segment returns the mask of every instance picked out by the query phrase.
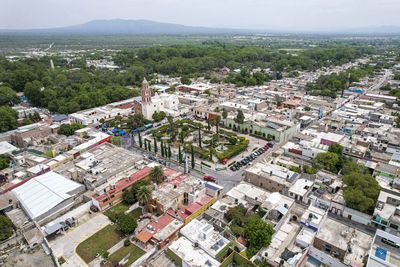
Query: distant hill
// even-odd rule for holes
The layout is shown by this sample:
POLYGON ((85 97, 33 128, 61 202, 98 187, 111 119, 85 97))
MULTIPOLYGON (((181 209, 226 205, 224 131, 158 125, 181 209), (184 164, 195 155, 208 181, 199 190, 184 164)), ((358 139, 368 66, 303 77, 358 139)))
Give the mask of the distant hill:
POLYGON ((213 28, 212 27, 188 26, 180 24, 166 23, 147 20, 135 20, 113 19, 111 20, 95 20, 85 23, 77 25, 56 28, 34 29, 24 29, 18 30, 0 29, 0 34, 51 34, 68 35, 72 34, 85 35, 188 35, 193 34, 197 35, 218 34, 335 34, 358 35, 400 35, 400 26, 375 26, 359 28, 336 28, 315 30, 299 29, 260 29, 256 30, 252 29, 213 28))
POLYGON ((38 29, 16 30, 0 30, 1 33, 40 34, 82 34, 105 35, 119 34, 130 35, 148 35, 165 34, 169 35, 180 34, 232 34, 247 33, 251 32, 255 33, 256 31, 235 29, 217 28, 206 27, 188 26, 177 24, 157 22, 148 20, 132 20, 115 19, 111 20, 95 20, 82 24, 57 28, 38 29))

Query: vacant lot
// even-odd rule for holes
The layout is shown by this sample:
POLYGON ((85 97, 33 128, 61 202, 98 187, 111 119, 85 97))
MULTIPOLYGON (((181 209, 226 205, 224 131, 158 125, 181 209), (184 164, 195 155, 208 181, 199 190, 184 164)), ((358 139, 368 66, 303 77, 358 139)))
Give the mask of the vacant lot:
POLYGON ((111 255, 110 254, 109 262, 109 266, 116 266, 117 263, 129 254, 128 262, 123 266, 128 266, 134 262, 143 255, 145 254, 145 251, 144 251, 132 243, 131 245, 130 245, 126 247, 125 246, 121 248, 111 255))
POLYGON ((88 263, 95 259, 96 256, 99 252, 108 250, 110 248, 121 240, 122 240, 123 236, 117 229, 115 224, 113 225, 108 225, 85 240, 77 246, 76 251, 83 260, 88 263))

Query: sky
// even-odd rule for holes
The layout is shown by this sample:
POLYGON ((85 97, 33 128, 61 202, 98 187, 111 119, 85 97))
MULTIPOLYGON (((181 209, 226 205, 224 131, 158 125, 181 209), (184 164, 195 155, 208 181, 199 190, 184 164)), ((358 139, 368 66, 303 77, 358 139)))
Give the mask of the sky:
POLYGON ((9 29, 52 28, 79 24, 98 19, 142 19, 196 26, 222 27, 256 29, 285 30, 328 30, 369 27, 374 26, 400 26, 400 0, 0 0, 0 28, 9 29))

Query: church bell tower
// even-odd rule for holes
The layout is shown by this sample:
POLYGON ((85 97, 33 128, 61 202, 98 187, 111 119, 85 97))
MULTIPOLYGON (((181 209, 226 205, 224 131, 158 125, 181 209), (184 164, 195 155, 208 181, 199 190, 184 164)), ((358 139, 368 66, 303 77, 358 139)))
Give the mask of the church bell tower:
POLYGON ((141 90, 141 94, 142 102, 143 104, 150 103, 151 101, 151 90, 150 90, 148 81, 147 81, 145 77, 142 83, 141 90))

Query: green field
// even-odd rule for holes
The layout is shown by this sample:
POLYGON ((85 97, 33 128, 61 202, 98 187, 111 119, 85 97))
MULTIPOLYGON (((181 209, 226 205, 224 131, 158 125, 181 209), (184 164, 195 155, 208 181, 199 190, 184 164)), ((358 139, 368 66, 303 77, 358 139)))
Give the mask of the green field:
POLYGON ((124 266, 128 266, 134 262, 143 255, 145 254, 145 251, 133 244, 130 245, 126 247, 125 246, 121 248, 111 255, 110 256, 108 261, 109 261, 110 266, 114 266, 122 259, 129 254, 130 254, 128 261, 124 266))
POLYGON ((123 239, 123 235, 119 233, 115 224, 113 225, 109 225, 105 227, 88 238, 78 245, 76 249, 76 253, 87 263, 88 263, 95 259, 96 256, 99 252, 108 250, 109 249, 121 240, 123 239))

